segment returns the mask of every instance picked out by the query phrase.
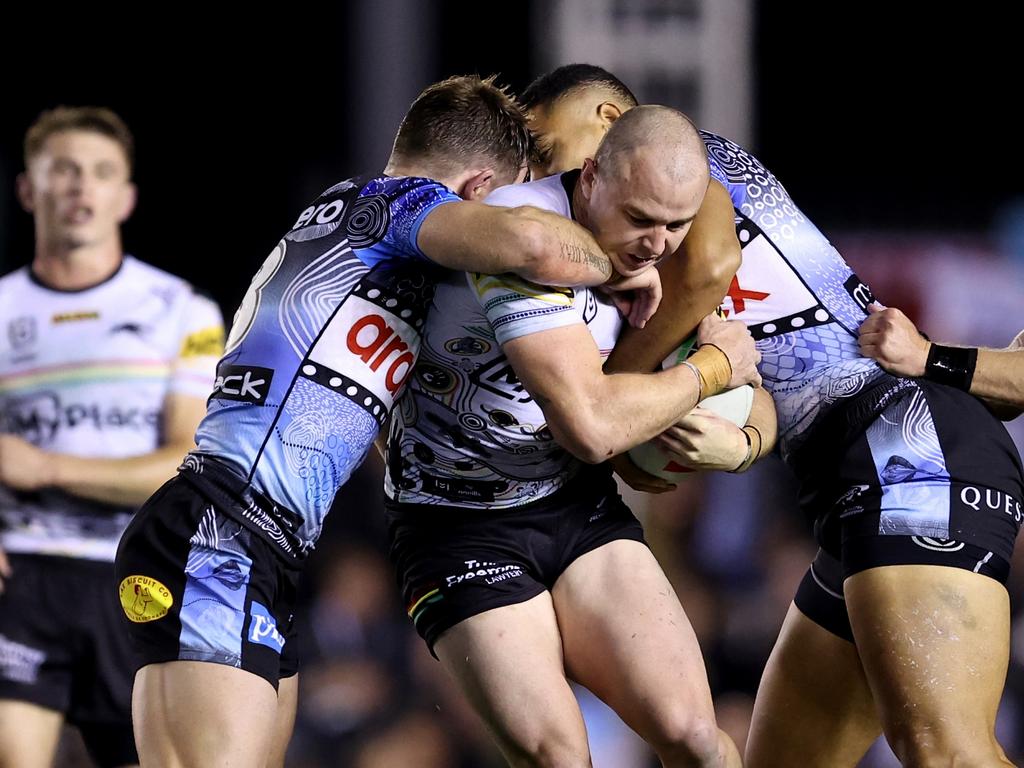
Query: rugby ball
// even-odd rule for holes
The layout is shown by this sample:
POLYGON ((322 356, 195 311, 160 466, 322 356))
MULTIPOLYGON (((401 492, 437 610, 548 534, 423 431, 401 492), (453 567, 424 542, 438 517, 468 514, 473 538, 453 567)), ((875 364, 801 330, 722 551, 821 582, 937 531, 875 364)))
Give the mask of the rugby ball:
MULTIPOLYGON (((650 474, 672 482, 684 479, 695 471, 678 463, 662 448, 651 440, 634 448, 628 452, 631 459, 639 468, 650 474)), ((750 414, 753 401, 754 388, 748 384, 715 394, 701 401, 699 405, 730 421, 740 427, 745 425, 750 414)), ((695 336, 686 340, 679 348, 666 358, 662 365, 663 369, 676 365, 687 358, 693 351, 695 336)))

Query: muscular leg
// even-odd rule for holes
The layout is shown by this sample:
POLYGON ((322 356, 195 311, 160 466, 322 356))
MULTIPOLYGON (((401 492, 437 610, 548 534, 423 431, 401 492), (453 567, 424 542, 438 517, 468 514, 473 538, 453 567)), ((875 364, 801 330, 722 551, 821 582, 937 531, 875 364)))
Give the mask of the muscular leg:
POLYGON ((299 676, 296 674, 279 680, 277 714, 275 719, 274 730, 265 768, 283 768, 287 749, 293 732, 296 715, 299 681, 299 676))
POLYGON ((776 644, 765 668, 757 694, 745 756, 747 768, 854 768, 881 731, 870 690, 855 646, 811 621, 795 605, 791 605, 776 644))
POLYGON ((994 725, 1007 671, 1009 651, 1009 601, 1005 587, 993 579, 962 569, 925 565, 904 565, 873 568, 847 578, 844 587, 851 624, 887 739, 904 766, 1011 766, 995 738, 994 725))
POLYGON ((682 766, 740 766, 735 746, 717 727, 705 668, 695 635, 671 585, 647 547, 633 540, 616 540, 577 558, 559 578, 551 592, 565 650, 566 665, 570 676, 608 703, 628 725, 652 745, 667 768, 682 766))
POLYGON ((0 768, 50 768, 54 759, 64 718, 62 713, 30 703, 12 700, 1 700, 0 705, 0 768))
POLYGON ((583 720, 565 675, 561 646, 550 595, 545 592, 525 602, 487 611, 459 623, 441 635, 434 648, 437 656, 489 727, 511 766, 554 768, 588 768, 591 764, 583 720))
POLYGON ((278 710, 278 698, 272 686, 264 679, 241 669, 213 663, 181 661, 144 666, 136 675, 133 693, 133 718, 137 744, 142 768, 199 768, 206 766, 221 768, 251 768, 264 765, 271 747, 278 710))

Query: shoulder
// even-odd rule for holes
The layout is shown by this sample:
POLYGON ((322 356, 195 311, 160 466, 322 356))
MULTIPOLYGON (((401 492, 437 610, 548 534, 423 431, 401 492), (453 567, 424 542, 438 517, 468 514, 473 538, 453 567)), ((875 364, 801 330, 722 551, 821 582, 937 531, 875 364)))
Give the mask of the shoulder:
POLYGON ((486 197, 485 202, 490 205, 506 207, 515 207, 527 205, 554 212, 567 217, 571 214, 570 201, 562 183, 562 175, 556 175, 541 180, 501 187, 486 197))

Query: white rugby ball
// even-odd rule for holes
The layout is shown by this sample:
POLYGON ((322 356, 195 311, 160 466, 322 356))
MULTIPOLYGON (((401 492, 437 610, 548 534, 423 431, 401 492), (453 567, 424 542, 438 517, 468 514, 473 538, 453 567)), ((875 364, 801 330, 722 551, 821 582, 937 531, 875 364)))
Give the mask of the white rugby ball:
MULTIPOLYGON (((651 440, 628 451, 630 458, 639 468, 650 474, 674 483, 684 479, 695 471, 678 463, 662 448, 651 440)), ((740 427, 745 425, 750 414, 753 402, 754 388, 749 385, 744 385, 720 393, 702 400, 699 405, 730 421, 740 427)), ((690 337, 662 363, 663 369, 677 364, 690 355, 695 338, 690 337)))

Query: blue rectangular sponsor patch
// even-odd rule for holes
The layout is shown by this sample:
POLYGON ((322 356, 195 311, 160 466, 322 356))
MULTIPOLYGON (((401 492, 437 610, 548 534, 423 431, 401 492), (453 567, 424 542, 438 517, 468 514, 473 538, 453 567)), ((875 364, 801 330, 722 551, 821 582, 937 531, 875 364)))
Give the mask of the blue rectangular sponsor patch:
POLYGON ((248 635, 249 642, 266 646, 280 654, 285 644, 285 639, 278 631, 275 620, 266 607, 256 601, 252 601, 250 609, 250 623, 248 635))

